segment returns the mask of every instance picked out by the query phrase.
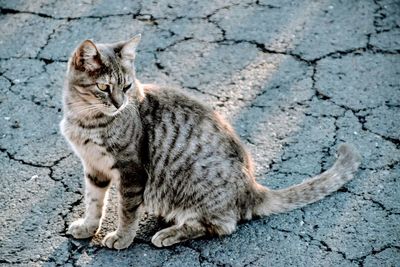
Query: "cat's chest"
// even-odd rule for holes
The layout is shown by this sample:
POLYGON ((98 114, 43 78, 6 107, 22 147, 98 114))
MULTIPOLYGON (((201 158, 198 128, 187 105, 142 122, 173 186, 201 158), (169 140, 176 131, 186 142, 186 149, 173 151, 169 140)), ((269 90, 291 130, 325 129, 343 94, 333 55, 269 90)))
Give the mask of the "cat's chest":
POLYGON ((114 167, 116 162, 114 156, 108 152, 106 148, 95 144, 91 142, 87 142, 89 143, 76 145, 76 149, 77 153, 82 160, 84 165, 85 169, 90 170, 95 170, 96 172, 100 172, 106 174, 110 174, 111 178, 116 179, 119 175, 114 167))
POLYGON ((113 155, 108 151, 103 139, 100 131, 92 130, 84 130, 77 127, 66 127, 61 122, 61 128, 63 133, 67 138, 72 147, 75 152, 81 159, 83 164, 86 171, 94 171, 99 172, 110 175, 112 179, 117 179, 119 175, 118 171, 114 168, 116 161, 113 155))

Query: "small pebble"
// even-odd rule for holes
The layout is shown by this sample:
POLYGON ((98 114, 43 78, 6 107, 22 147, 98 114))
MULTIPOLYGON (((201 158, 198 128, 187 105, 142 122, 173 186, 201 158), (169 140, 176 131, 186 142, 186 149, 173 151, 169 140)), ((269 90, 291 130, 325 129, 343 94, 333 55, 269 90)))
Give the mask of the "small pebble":
POLYGON ((16 119, 11 126, 11 127, 15 129, 20 128, 20 124, 19 123, 16 119))

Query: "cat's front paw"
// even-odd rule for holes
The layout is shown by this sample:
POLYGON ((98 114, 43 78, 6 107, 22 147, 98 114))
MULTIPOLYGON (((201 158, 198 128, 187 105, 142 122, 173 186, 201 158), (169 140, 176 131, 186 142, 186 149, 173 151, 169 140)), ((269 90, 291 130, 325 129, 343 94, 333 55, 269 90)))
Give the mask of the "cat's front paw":
POLYGON ((99 227, 99 223, 94 222, 90 223, 84 220, 84 219, 80 219, 75 221, 69 226, 67 233, 68 234, 72 235, 74 238, 78 239, 82 239, 91 237, 95 235, 99 227))
POLYGON ((108 233, 102 242, 104 246, 105 246, 112 249, 118 249, 118 250, 127 248, 132 243, 135 236, 135 234, 130 234, 130 233, 114 231, 115 232, 108 233))

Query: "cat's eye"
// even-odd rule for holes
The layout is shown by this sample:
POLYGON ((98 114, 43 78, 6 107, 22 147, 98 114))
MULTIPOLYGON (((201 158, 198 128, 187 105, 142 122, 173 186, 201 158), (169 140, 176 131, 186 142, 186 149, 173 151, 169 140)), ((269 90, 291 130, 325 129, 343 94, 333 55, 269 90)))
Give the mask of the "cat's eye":
POLYGON ((109 91, 110 85, 106 84, 98 83, 96 84, 98 88, 99 89, 102 91, 109 91))
POLYGON ((125 92, 129 89, 131 88, 132 84, 133 83, 131 83, 127 85, 123 88, 123 92, 125 92))

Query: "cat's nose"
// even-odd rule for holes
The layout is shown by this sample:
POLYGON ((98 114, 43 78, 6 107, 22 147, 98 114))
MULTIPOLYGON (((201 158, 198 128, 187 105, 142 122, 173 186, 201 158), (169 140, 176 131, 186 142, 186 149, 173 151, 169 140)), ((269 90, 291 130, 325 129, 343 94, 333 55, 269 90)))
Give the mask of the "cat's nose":
POLYGON ((114 106, 118 109, 119 108, 123 105, 124 101, 124 96, 122 95, 117 94, 113 94, 112 96, 111 94, 111 101, 114 106))
POLYGON ((123 102, 119 102, 113 101, 113 105, 118 109, 119 108, 123 105, 123 102))
POLYGON ((114 106, 115 107, 118 109, 124 104, 124 98, 122 97, 111 97, 111 102, 114 106))

